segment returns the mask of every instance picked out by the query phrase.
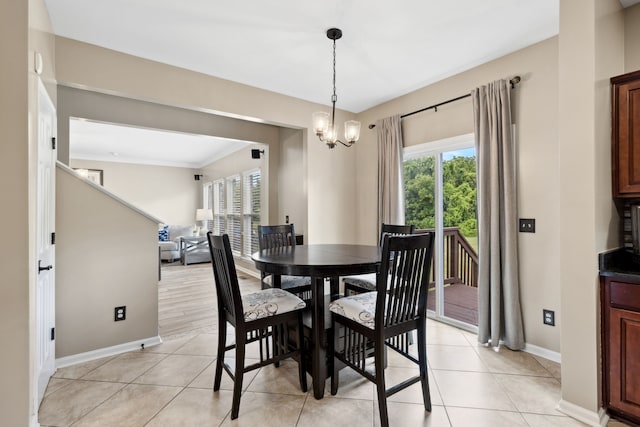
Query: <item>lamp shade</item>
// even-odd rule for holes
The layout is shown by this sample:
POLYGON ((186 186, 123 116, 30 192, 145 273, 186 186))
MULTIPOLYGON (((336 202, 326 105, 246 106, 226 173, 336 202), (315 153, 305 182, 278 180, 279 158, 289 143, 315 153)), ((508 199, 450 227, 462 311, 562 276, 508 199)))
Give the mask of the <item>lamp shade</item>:
POLYGON ((321 136, 326 134, 328 130, 329 126, 329 114, 326 112, 316 112, 312 114, 312 119, 314 131, 316 135, 321 136))
POLYGON ((345 122, 345 138, 348 143, 352 143, 356 142, 359 138, 360 134, 360 129, 361 125, 359 121, 350 120, 345 122))
POLYGON ((211 209, 197 209, 196 212, 196 220, 198 221, 213 220, 213 214, 211 209))

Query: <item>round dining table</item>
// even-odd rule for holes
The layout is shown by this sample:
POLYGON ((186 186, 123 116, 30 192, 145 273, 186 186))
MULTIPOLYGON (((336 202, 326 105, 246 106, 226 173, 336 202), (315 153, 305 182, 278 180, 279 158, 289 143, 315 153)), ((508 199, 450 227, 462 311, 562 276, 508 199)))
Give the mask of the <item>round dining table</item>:
MULTIPOLYGON (((328 364, 333 362, 327 360, 327 349, 328 343, 326 333, 327 326, 325 320, 325 279, 329 279, 330 287, 329 299, 333 300, 339 297, 339 276, 345 276, 377 272, 380 264, 381 249, 377 246, 338 244, 320 244, 316 245, 301 245, 268 249, 256 252, 251 256, 257 269, 277 277, 281 275, 304 276, 310 276, 312 288, 311 309, 311 374, 313 378, 314 398, 319 399, 323 398, 325 381, 329 373, 328 364)), ((278 281, 274 279, 274 285, 277 286, 278 281)))

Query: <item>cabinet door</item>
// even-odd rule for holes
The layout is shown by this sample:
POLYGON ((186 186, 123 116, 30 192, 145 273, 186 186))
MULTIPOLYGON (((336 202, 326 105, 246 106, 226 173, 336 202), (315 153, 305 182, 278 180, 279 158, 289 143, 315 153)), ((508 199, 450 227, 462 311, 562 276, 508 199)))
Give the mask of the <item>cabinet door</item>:
POLYGON ((640 418, 640 312, 610 308, 610 341, 609 354, 610 406, 640 418))
POLYGON ((612 111, 613 115, 612 119, 613 171, 614 197, 640 197, 640 71, 629 74, 612 79, 613 87, 612 111))

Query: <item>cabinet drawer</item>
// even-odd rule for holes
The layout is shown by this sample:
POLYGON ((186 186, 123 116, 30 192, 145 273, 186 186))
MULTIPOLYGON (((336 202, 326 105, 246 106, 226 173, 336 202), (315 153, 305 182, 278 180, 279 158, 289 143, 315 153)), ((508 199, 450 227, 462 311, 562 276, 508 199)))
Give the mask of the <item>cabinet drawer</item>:
POLYGON ((627 308, 638 311, 640 311, 640 285, 612 281, 610 284, 610 304, 615 306, 627 308))

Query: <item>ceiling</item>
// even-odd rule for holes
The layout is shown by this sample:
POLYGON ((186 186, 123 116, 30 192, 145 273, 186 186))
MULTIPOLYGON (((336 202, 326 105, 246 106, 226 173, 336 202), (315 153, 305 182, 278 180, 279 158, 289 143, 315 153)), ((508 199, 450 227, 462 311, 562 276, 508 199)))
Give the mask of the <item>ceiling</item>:
POLYGON ((70 159, 78 159, 188 168, 198 169, 228 155, 240 150, 252 142, 161 130, 150 129, 78 119, 70 119, 70 159))
MULTIPOLYGON (((332 42, 326 36, 327 28, 338 27, 343 31, 343 37, 337 41, 337 107, 356 113, 558 34, 559 22, 559 0, 406 0, 399 2, 376 0, 326 0, 319 2, 292 0, 265 1, 259 0, 219 1, 203 0, 46 0, 55 34, 133 55, 330 106, 332 90, 332 42)), ((640 0, 620 0, 624 3, 636 3, 640 0)))

